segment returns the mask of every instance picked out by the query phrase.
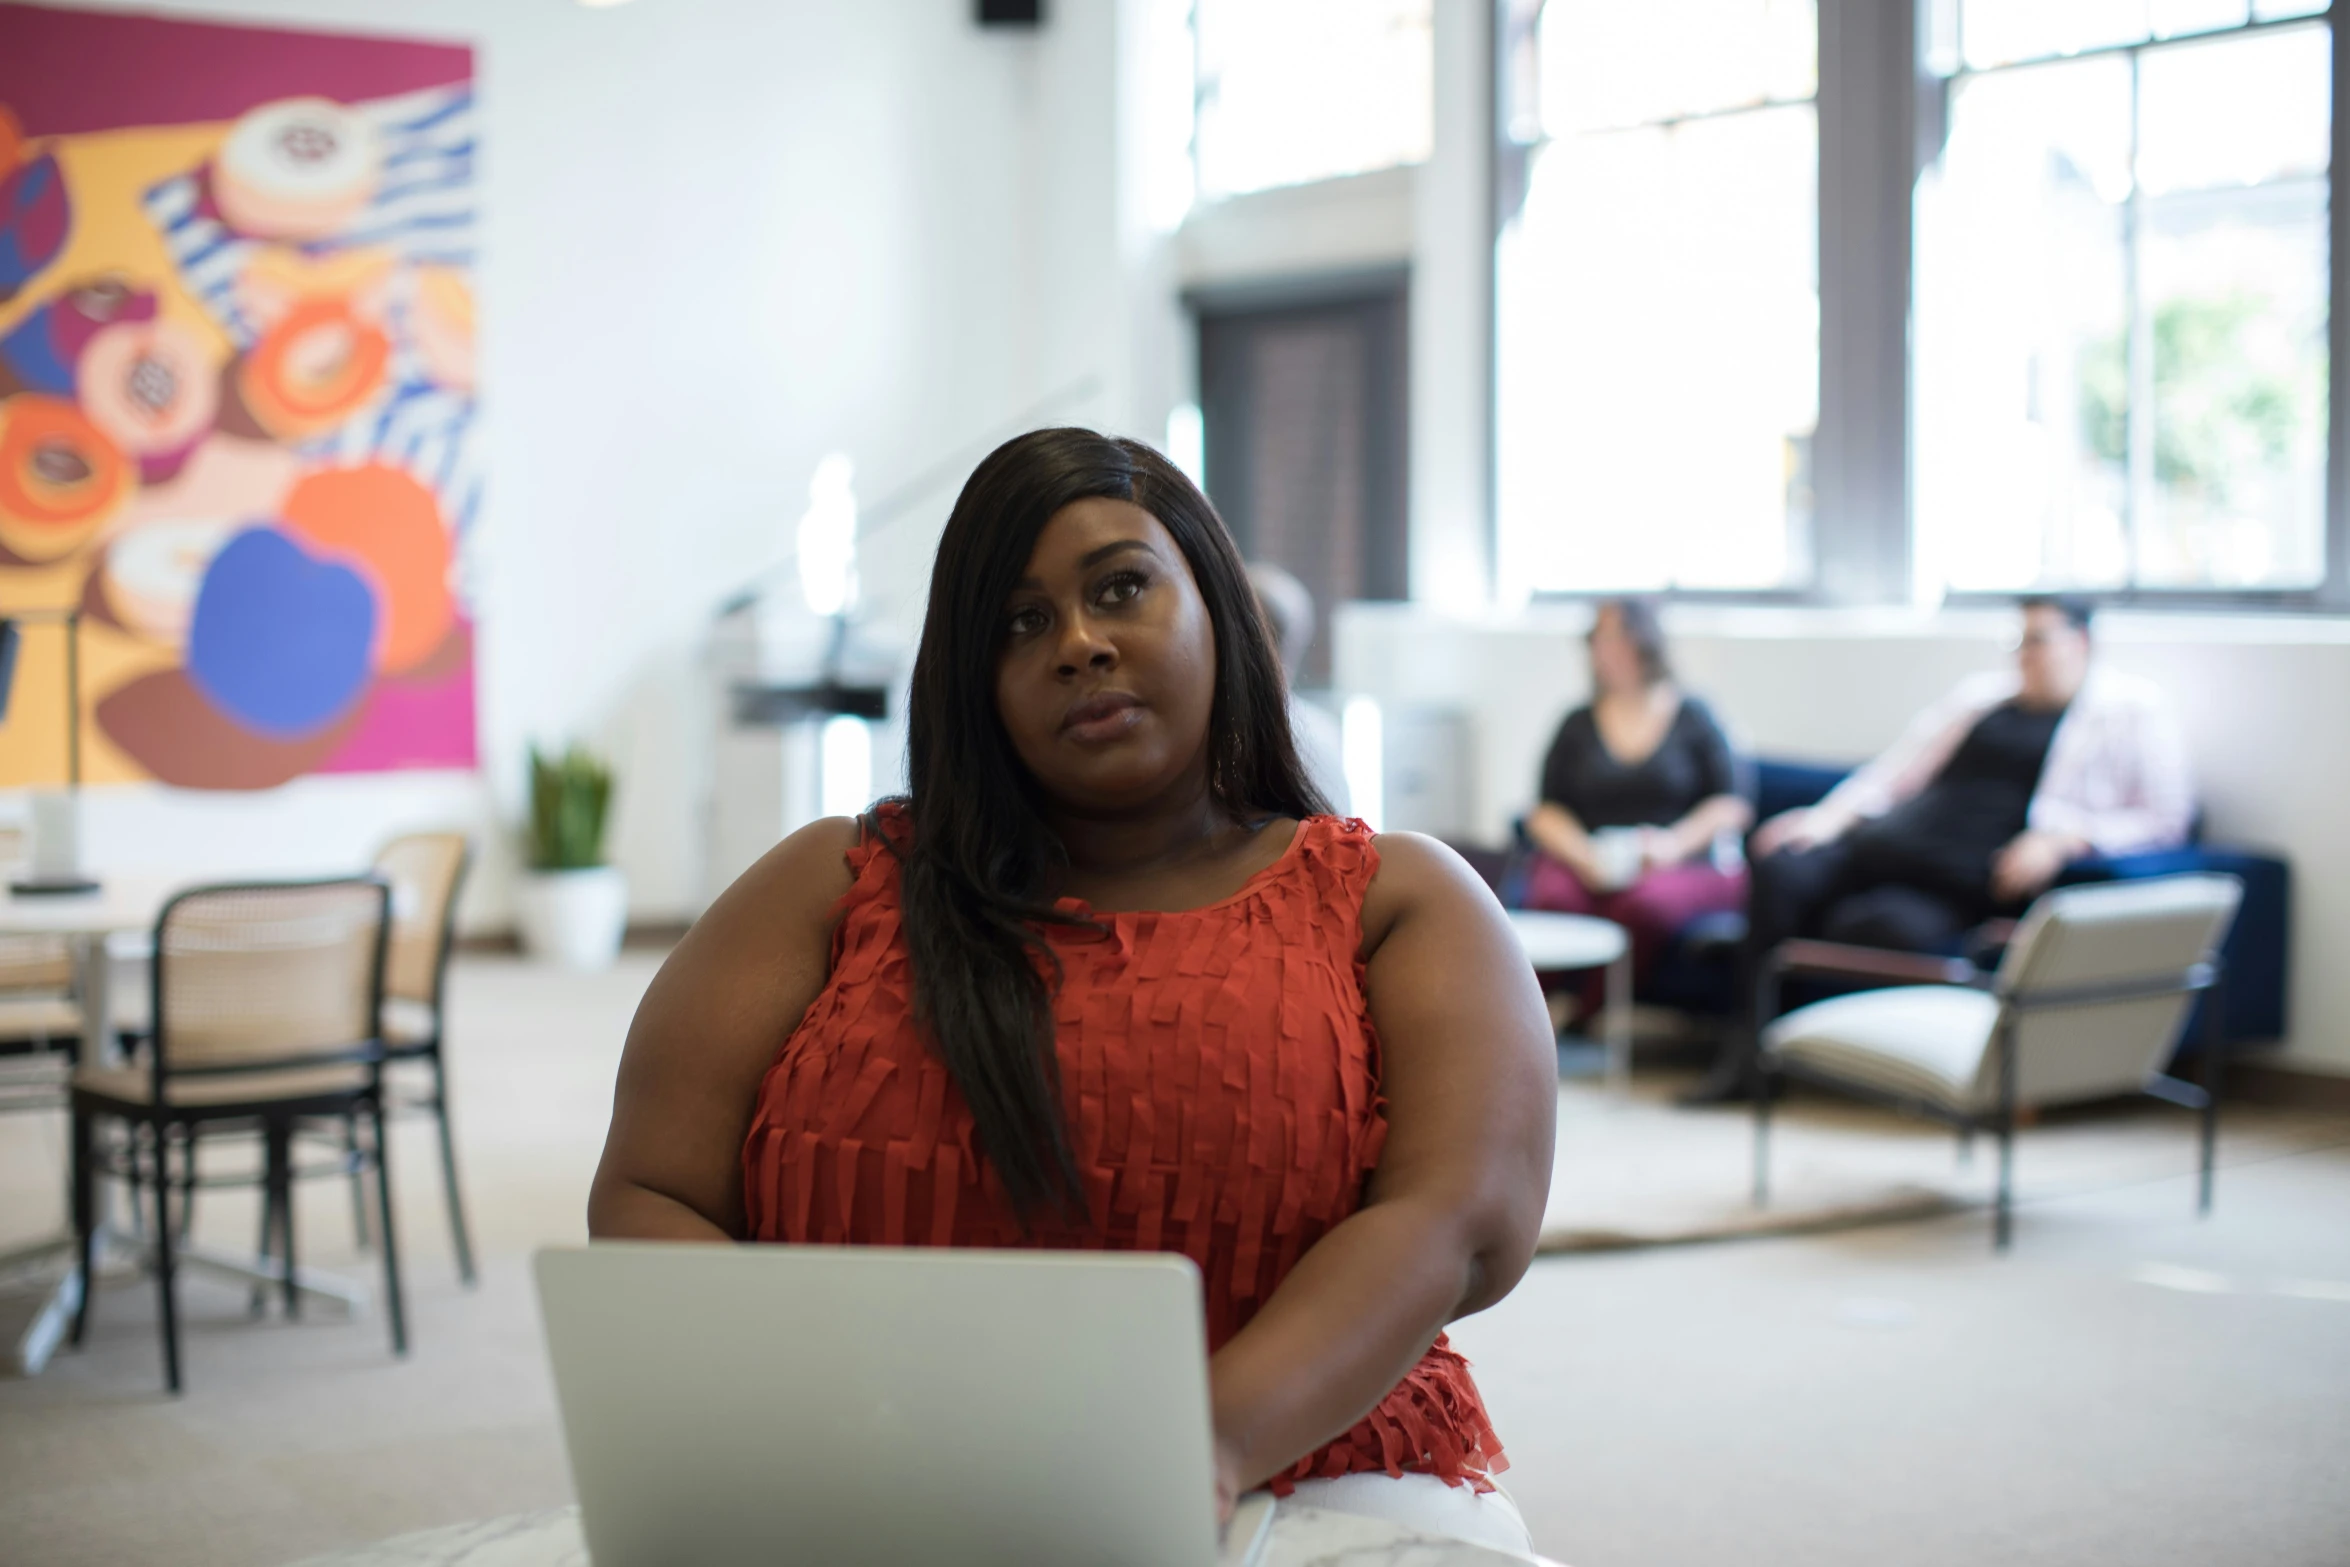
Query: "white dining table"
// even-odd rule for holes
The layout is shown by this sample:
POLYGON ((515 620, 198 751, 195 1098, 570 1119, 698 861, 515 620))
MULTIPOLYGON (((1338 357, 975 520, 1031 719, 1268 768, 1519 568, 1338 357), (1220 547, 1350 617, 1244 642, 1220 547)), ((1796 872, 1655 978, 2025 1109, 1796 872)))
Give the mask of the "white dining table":
MULTIPOLYGON (((164 907, 185 879, 123 873, 104 877, 93 892, 0 895, 0 934, 64 938, 73 954, 76 995, 83 1014, 82 1040, 89 1059, 104 1060, 112 1053, 116 1014, 110 942, 151 933, 164 907)), ((23 1376, 37 1376, 50 1361, 81 1303, 80 1276, 73 1265, 76 1239, 70 1228, 56 1236, 0 1255, 0 1272, 46 1263, 63 1263, 60 1279, 17 1342, 15 1359, 23 1376)), ((283 1265, 262 1257, 191 1246, 175 1249, 175 1261, 244 1282, 283 1284, 283 1265)), ((293 1282, 302 1293, 362 1313, 370 1307, 370 1289, 358 1282, 297 1265, 293 1282)), ((143 1263, 147 1247, 135 1234, 125 1236, 107 1220, 101 1186, 100 1247, 106 1253, 132 1252, 143 1263)))

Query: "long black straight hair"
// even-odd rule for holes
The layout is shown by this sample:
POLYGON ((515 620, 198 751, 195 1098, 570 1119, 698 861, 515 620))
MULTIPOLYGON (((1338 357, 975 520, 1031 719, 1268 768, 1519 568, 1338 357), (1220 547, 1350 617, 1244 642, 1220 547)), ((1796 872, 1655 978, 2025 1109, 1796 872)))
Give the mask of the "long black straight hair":
POLYGON ((1084 1196, 1060 1096, 1051 999, 1061 971, 1042 928, 1083 922, 1054 908, 1052 887, 1066 864, 1065 849, 1044 818, 1040 793, 1003 728, 995 692, 1008 603, 1048 519, 1073 502, 1096 497, 1132 502, 1157 519, 1181 549, 1205 602, 1213 630, 1216 686, 1209 724, 1209 784, 1219 805, 1237 821, 1269 813, 1304 818, 1330 809, 1299 763, 1288 720, 1284 676, 1234 542, 1208 500, 1170 461, 1146 445, 1077 428, 1052 428, 1017 436, 984 459, 962 489, 940 539, 910 693, 908 751, 912 842, 903 852, 901 902, 919 1020, 973 1114, 977 1141, 1024 1226, 1048 1211, 1068 1220, 1082 1215, 1084 1196))

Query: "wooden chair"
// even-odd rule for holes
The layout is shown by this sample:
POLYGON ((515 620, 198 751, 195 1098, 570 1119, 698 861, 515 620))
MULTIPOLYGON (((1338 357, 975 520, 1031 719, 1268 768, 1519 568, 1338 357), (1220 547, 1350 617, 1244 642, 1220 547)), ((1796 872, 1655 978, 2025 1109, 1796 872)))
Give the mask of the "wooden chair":
POLYGON ((82 1009, 75 998, 76 976, 70 946, 60 938, 0 935, 0 1112, 54 1110, 66 1106, 68 1077, 79 1055, 84 1024, 82 1009))
POLYGON ((2037 900, 2015 930, 1996 971, 1985 975, 1970 962, 1808 941, 1787 941, 1769 956, 1766 987, 1795 972, 1897 983, 1799 1007, 1764 1029, 1754 1110, 1754 1201, 1767 1203, 1770 1116, 1783 1082, 1804 1081, 1949 1122, 1965 1144, 1981 1126, 1994 1131, 2000 1148, 1993 1244, 2004 1251, 2011 1239, 2013 1144, 2018 1114, 2026 1109, 2140 1092, 2201 1112, 2199 1212, 2211 1202, 2221 1066, 2219 949, 2242 898, 2242 884, 2232 875, 2194 874, 2056 889, 2037 900), (2165 1070, 2197 998, 2201 998, 2203 1083, 2172 1078, 2165 1070))
POLYGON ((196 1133, 212 1123, 259 1124, 264 1144, 264 1229, 276 1228, 286 1311, 298 1315, 291 1146, 295 1122, 303 1117, 365 1118, 374 1134, 364 1153, 375 1172, 387 1311, 394 1354, 406 1354, 406 1339, 384 1131, 382 1009, 390 899, 388 884, 374 877, 204 887, 182 892, 165 905, 154 928, 150 1032, 143 1061, 120 1066, 81 1065, 72 1080, 73 1200, 82 1295, 71 1338, 84 1340, 92 1295, 96 1178, 109 1172, 128 1179, 135 1207, 148 1187, 155 1192, 154 1258, 166 1385, 181 1390, 181 1361, 176 1297, 173 1150, 178 1148, 182 1189, 193 1186, 196 1133), (128 1133, 120 1168, 102 1172, 96 1132, 101 1121, 119 1122, 128 1133))
MULTIPOLYGON (((456 901, 470 863, 468 839, 456 832, 405 835, 386 844, 374 860, 375 870, 391 887, 392 923, 387 950, 382 1033, 388 1062, 422 1062, 430 1071, 430 1087, 419 1097, 395 1100, 391 1109, 425 1109, 437 1118, 446 1203, 460 1278, 471 1286, 476 1273, 457 1169, 444 1053, 446 969, 452 944, 456 901)), ((352 1172, 354 1207, 364 1237, 364 1207, 358 1169, 352 1172)))

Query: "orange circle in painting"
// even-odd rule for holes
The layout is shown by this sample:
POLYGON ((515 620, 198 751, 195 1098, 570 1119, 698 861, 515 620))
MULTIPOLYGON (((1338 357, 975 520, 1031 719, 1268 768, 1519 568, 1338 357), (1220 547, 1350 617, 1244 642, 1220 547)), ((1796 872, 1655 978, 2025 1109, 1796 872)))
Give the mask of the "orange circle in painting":
POLYGON ((0 545, 23 561, 44 562, 60 559, 82 545, 127 499, 133 488, 131 468, 122 453, 73 403, 49 396, 24 394, 0 402, 0 545))
POLYGON ((453 607, 448 585, 452 545, 437 499, 425 485, 401 469, 381 463, 315 472, 297 483, 286 500, 281 520, 287 532, 314 549, 358 568, 376 591, 380 611, 374 663, 381 672, 397 673, 421 663, 440 647, 453 621, 453 607))
POLYGON ((246 407, 265 429, 282 439, 299 439, 323 432, 346 419, 373 396, 382 383, 390 357, 390 339, 379 329, 362 318, 347 299, 320 297, 298 302, 255 345, 240 368, 239 389, 246 407))
POLYGON ((0 104, 0 174, 5 174, 20 161, 25 140, 20 121, 6 104, 0 104))
POLYGON ((212 426, 218 403, 219 376, 201 338, 174 321, 122 322, 102 328, 91 337, 76 368, 76 397, 92 421, 121 448, 136 455, 177 453, 185 450, 212 426))

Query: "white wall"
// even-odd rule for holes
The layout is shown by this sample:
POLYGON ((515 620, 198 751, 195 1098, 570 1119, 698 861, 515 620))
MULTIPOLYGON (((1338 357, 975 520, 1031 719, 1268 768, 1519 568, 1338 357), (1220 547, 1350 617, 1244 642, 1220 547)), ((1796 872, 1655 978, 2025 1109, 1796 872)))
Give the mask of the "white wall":
MULTIPOLYGON (((2343 805, 2350 768, 2350 620, 2109 614, 2098 623, 2101 658, 2160 683, 2176 700, 2190 739, 2211 840, 2277 852, 2294 867, 2291 1031, 2284 1060, 2350 1074, 2350 861, 2350 814, 2343 805)), ((1773 754, 1829 761, 1854 761, 1885 745, 1916 710, 1965 674, 2004 659, 2014 620, 2008 613, 1683 608, 1667 612, 1676 661, 1688 686, 1708 697, 1744 745, 1773 754)), ((1508 616, 1451 616, 1417 606, 1350 605, 1336 617, 1337 685, 1391 706, 1465 709, 1470 723, 1471 834, 1505 842, 1510 820, 1530 805, 1542 754, 1560 717, 1588 693, 1580 637, 1589 620, 1581 607, 1541 606, 1508 616)))
MULTIPOLYGON (((524 744, 582 736, 612 753, 621 773, 614 843, 639 919, 678 916, 697 908, 708 723, 696 662, 709 608, 780 549, 819 455, 848 451, 869 501, 1003 426, 1052 390, 1094 376, 1100 389, 1054 417, 1112 424, 1130 393, 1114 182, 1115 0, 1059 0, 1040 35, 977 29, 968 0, 652 0, 601 11, 557 0, 140 0, 137 10, 474 42, 484 113, 481 286, 491 489, 471 560, 482 630, 479 688, 485 781, 464 774, 317 778, 256 796, 212 796, 141 787, 94 791, 84 835, 93 866, 202 874, 292 871, 353 863, 389 830, 451 821, 474 828, 491 854, 464 913, 473 928, 504 922, 524 744)), ((951 484, 871 544, 863 568, 876 614, 914 625, 951 484)))

